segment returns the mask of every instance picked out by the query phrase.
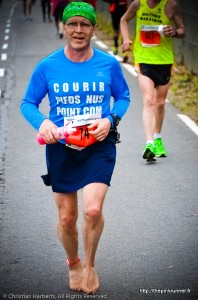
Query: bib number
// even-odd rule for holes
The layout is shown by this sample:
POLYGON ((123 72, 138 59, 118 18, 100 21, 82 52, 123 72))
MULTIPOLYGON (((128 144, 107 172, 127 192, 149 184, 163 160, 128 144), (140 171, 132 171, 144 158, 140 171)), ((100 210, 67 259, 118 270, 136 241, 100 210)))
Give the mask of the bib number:
POLYGON ((140 42, 143 47, 152 47, 159 46, 161 43, 161 36, 158 30, 159 26, 160 25, 153 26, 141 25, 140 28, 140 42))
MULTIPOLYGON (((66 146, 78 150, 82 150, 87 147, 91 145, 97 141, 89 132, 89 128, 88 126, 94 122, 96 120, 101 118, 101 115, 96 114, 98 115, 91 115, 93 116, 85 115, 75 116, 71 118, 65 119, 65 123, 69 121, 73 129, 74 127, 76 132, 72 132, 66 139, 66 146)), ((92 129, 93 130, 97 129, 96 128, 96 127, 92 129)))
POLYGON ((83 148, 87 147, 96 142, 96 139, 89 133, 89 129, 88 129, 87 125, 82 126, 76 127, 74 128, 77 130, 66 138, 66 144, 69 146, 75 146, 83 148))

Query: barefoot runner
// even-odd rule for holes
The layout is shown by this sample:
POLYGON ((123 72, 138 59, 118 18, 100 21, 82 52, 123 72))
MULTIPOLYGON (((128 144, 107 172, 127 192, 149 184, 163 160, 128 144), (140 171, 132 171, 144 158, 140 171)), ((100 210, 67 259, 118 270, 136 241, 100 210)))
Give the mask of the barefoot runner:
POLYGON ((58 211, 59 220, 57 227, 58 235, 67 255, 66 261, 69 269, 69 283, 70 289, 83 292, 89 294, 96 293, 99 287, 99 279, 95 267, 95 259, 97 247, 104 227, 104 219, 102 211, 105 198, 110 183, 116 160, 116 127, 128 108, 129 102, 129 90, 119 64, 114 57, 90 46, 90 42, 93 35, 96 23, 96 16, 94 8, 86 2, 70 2, 66 7, 63 14, 64 35, 67 41, 65 47, 58 50, 45 58, 38 64, 33 73, 21 104, 21 112, 30 124, 39 132, 46 144, 46 151, 47 175, 42 176, 44 182, 47 186, 51 185, 58 211), (78 251, 78 230, 77 226, 78 214, 78 191, 82 190, 83 223, 84 261, 79 258, 78 251), (65 140, 59 141, 59 136, 56 128, 69 124, 76 130, 65 140), (39 109, 40 104, 47 94, 50 105, 49 117, 42 114, 39 109), (111 97, 114 101, 111 108, 111 97))

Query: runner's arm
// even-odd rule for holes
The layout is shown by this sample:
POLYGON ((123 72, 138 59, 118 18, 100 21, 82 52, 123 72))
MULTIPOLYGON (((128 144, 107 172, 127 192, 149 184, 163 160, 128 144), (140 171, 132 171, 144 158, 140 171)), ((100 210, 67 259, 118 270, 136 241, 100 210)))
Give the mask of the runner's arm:
POLYGON ((176 3, 176 7, 174 16, 173 17, 174 23, 176 28, 175 29, 175 37, 180 38, 186 37, 185 36, 185 28, 183 20, 183 18, 180 5, 178 4, 180 3, 176 3))
POLYGON ((132 43, 132 41, 130 39, 130 35, 129 31, 128 24, 135 16, 138 9, 140 5, 140 0, 134 0, 130 5, 128 9, 122 17, 120 21, 120 29, 123 41, 122 48, 123 51, 131 51, 130 46, 132 43))

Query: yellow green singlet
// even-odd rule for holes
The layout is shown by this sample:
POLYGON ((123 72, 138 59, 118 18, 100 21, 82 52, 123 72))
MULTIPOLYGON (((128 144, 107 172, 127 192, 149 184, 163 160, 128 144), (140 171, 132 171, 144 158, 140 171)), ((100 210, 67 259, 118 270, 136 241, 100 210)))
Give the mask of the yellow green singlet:
POLYGON ((134 52, 135 64, 141 63, 154 64, 174 64, 173 48, 173 44, 172 37, 166 37, 162 35, 158 32, 159 25, 172 25, 172 21, 165 16, 164 7, 168 0, 161 0, 159 4, 154 8, 149 8, 147 4, 147 0, 140 0, 140 7, 136 14, 136 36, 134 46, 134 52))

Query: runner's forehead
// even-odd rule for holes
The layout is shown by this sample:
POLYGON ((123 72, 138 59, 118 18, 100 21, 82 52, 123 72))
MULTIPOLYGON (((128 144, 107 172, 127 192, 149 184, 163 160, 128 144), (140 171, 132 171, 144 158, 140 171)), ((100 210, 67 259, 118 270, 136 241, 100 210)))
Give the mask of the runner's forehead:
POLYGON ((82 16, 75 16, 70 18, 69 18, 66 23, 75 22, 85 22, 89 24, 92 24, 88 19, 82 16))

